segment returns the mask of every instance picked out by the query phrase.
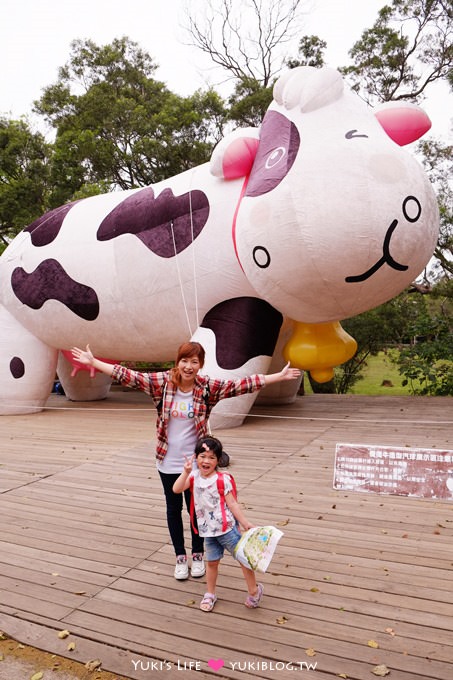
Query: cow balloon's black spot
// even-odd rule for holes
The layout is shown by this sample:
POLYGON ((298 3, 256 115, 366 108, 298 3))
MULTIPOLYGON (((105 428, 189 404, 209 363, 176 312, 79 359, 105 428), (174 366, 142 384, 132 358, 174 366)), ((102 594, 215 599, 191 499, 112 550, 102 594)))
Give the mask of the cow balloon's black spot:
POLYGON ((41 217, 36 220, 23 230, 30 233, 33 245, 39 247, 47 245, 55 240, 61 228, 64 219, 68 212, 78 201, 74 201, 46 213, 41 217))
POLYGON ((131 195, 114 208, 102 222, 97 233, 98 241, 107 241, 125 234, 132 234, 136 236, 152 251, 160 257, 169 258, 174 256, 188 247, 201 232, 209 218, 209 201, 203 191, 195 190, 176 197, 168 187, 155 199, 152 187, 148 187, 131 195))
POLYGON ((222 368, 228 370, 236 369, 251 359, 261 355, 272 356, 274 352, 283 319, 282 315, 270 305, 261 299, 250 297, 242 297, 228 300, 217 305, 206 314, 201 325, 202 327, 211 329, 216 337, 216 357, 218 365, 222 368))
POLYGON ((23 360, 16 356, 11 359, 10 364, 10 371, 12 375, 15 379, 19 379, 23 377, 25 373, 25 366, 23 360))
POLYGON ((18 267, 12 272, 11 282, 12 288, 17 298, 25 305, 36 310, 41 308, 45 302, 52 299, 61 303, 82 319, 90 321, 96 319, 99 313, 99 304, 96 292, 90 287, 72 279, 63 268, 58 261, 50 258, 40 263, 33 272, 27 273, 22 267, 18 267))

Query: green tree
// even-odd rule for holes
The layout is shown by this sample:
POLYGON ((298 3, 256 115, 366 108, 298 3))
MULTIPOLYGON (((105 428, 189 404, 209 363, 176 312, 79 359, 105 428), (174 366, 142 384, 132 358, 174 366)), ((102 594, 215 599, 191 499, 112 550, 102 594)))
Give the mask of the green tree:
POLYGON ((273 99, 272 86, 264 87, 258 80, 251 78, 242 78, 236 85, 234 92, 228 100, 229 108, 228 118, 239 126, 244 126, 259 127, 266 111, 273 99))
POLYGON ((325 64, 323 52, 327 46, 326 42, 317 36, 312 35, 310 36, 304 36, 301 38, 299 43, 298 58, 292 59, 288 59, 286 63, 289 68, 294 68, 300 66, 309 66, 317 68, 322 68, 325 64))
POLYGON ((51 155, 51 147, 40 133, 33 132, 25 120, 9 120, 5 118, 0 118, 0 253, 6 247, 11 239, 24 227, 40 215, 47 207, 49 188, 49 163, 51 155))
POLYGON ((393 360, 398 366, 400 374, 404 376, 403 385, 408 385, 412 394, 447 396, 453 396, 453 291, 451 281, 444 281, 436 287, 431 295, 423 297, 424 306, 409 325, 408 331, 411 335, 411 343, 400 348, 393 356, 393 360))
POLYGON ((378 12, 378 18, 372 28, 364 31, 360 40, 355 43, 348 53, 354 63, 341 69, 343 73, 349 77, 353 87, 365 101, 371 104, 384 101, 407 99, 413 101, 418 101, 432 83, 452 78, 453 58, 453 28, 451 3, 440 0, 395 0, 390 4, 385 6, 378 12))
POLYGON ((60 204, 88 185, 108 185, 113 188, 127 189, 153 183, 178 173, 208 159, 213 143, 220 137, 224 111, 223 102, 215 92, 198 92, 187 98, 178 97, 153 77, 156 67, 149 55, 134 42, 124 37, 115 40, 109 45, 99 46, 90 40, 73 42, 71 55, 67 64, 59 70, 58 82, 46 88, 42 97, 35 105, 35 109, 56 129, 53 204, 60 204))
POLYGON ((453 279, 453 186, 451 180, 453 173, 453 145, 447 145, 435 140, 419 141, 418 149, 421 155, 424 167, 436 191, 438 199, 440 218, 440 231, 434 254, 435 261, 430 263, 424 277, 424 285, 430 285, 433 281, 438 282, 444 278, 453 279))

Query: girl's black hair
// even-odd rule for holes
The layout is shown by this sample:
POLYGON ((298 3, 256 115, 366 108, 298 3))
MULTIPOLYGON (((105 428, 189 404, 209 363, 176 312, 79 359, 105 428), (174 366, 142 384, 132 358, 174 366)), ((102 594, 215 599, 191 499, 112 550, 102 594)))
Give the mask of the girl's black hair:
POLYGON ((198 457, 198 455, 206 450, 207 448, 214 453, 219 462, 222 455, 223 449, 221 442, 217 438, 210 436, 200 439, 197 443, 195 449, 195 456, 198 457))

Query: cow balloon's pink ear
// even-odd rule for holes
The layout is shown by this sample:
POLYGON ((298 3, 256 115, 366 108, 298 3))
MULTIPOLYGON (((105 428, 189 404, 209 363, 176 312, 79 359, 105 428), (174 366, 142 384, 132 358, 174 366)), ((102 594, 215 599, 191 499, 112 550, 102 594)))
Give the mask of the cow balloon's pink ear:
POLYGON ((236 130, 220 141, 213 151, 210 162, 210 170, 213 175, 217 177, 229 180, 247 176, 250 172, 256 155, 259 143, 259 128, 244 128, 236 130))
POLYGON ((374 109, 375 115, 381 125, 391 139, 401 146, 411 143, 421 138, 431 127, 431 122, 428 116, 418 105, 407 102, 387 102, 374 109))

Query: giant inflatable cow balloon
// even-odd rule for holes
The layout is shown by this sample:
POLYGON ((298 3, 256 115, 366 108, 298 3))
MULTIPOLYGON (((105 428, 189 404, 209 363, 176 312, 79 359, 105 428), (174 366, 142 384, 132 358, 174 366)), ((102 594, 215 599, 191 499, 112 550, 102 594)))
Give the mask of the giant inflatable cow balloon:
MULTIPOLYGON (((337 70, 300 67, 283 74, 274 87, 274 98, 259 128, 238 129, 219 143, 208 163, 149 187, 91 197, 62 206, 39 218, 16 237, 0 259, 0 413, 27 413, 44 407, 57 370, 69 398, 79 401, 106 397, 109 385, 106 376, 74 371, 61 351, 89 343, 96 356, 114 360, 170 361, 180 343, 191 337, 200 341, 207 351, 206 373, 217 378, 280 369, 284 357, 321 381, 329 379, 333 367, 354 355, 355 344, 338 323, 397 296, 422 270, 433 252, 438 232, 438 214, 435 195, 420 165, 400 146, 416 140, 431 127, 426 114, 414 104, 392 103, 373 111, 345 86, 337 70)), ((224 426, 239 424, 249 410, 255 394, 222 402, 224 426)), ((289 382, 279 384, 292 392, 273 395, 284 402, 293 398, 298 386, 289 382)))

